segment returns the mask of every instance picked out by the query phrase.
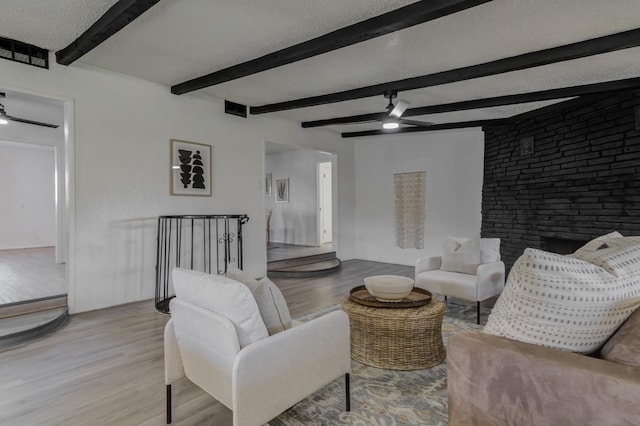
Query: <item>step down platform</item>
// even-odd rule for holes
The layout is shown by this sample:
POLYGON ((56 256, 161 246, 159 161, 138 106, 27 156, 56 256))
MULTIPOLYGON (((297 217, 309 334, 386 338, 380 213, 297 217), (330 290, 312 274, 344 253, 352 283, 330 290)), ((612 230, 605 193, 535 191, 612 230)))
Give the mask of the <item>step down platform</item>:
POLYGON ((66 295, 58 295, 34 300, 18 302, 2 305, 0 305, 0 352, 15 345, 38 338, 55 330, 65 324, 68 319, 67 299, 66 295))
POLYGON ((341 262, 336 256, 336 252, 330 252, 321 254, 281 260, 268 262, 267 267, 267 275, 271 277, 286 277, 297 278, 319 276, 329 274, 338 270, 341 266, 341 262))

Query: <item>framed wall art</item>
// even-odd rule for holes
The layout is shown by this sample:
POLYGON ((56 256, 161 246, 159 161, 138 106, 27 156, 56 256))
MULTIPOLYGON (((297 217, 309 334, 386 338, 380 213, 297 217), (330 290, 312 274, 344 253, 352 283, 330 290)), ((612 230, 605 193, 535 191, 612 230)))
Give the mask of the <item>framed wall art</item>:
POLYGON ((171 194, 176 195, 199 196, 211 196, 212 171, 211 168, 211 146, 193 142, 171 139, 170 144, 171 160, 170 158, 171 176, 171 194))
POLYGON ((265 196, 272 196, 272 173, 267 173, 265 176, 265 196))
POLYGON ((289 203, 289 178, 284 178, 282 179, 276 179, 275 187, 276 191, 276 196, 275 203, 289 203))

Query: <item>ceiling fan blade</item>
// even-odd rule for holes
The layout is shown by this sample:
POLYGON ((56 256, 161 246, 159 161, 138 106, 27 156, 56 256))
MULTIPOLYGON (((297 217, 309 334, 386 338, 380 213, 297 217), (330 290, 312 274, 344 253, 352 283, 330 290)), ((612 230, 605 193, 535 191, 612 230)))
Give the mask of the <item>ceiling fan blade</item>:
POLYGON ((392 110, 390 111, 389 116, 400 118, 402 114, 403 114, 410 104, 408 101, 400 100, 398 100, 396 104, 392 110))
POLYGON ((9 116, 7 114, 6 118, 11 121, 20 122, 22 123, 35 125, 52 128, 58 128, 59 126, 60 125, 46 123, 17 117, 9 116))
POLYGON ((401 118, 397 121, 401 124, 405 124, 423 127, 429 127, 435 124, 431 122, 416 121, 418 120, 401 119, 401 118))

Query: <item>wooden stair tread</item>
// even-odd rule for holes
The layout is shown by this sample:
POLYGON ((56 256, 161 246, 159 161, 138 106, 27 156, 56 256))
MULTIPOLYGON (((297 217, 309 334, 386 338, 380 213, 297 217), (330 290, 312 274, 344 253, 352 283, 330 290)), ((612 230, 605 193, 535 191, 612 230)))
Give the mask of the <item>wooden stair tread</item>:
POLYGON ((47 310, 0 319, 0 351, 21 343, 41 337, 55 330, 65 324, 68 318, 68 310, 66 306, 47 310))
POLYGON ((67 294, 62 295, 58 295, 31 300, 0 305, 0 318, 5 318, 49 310, 59 308, 67 307, 67 294))
POLYGON ((329 269, 334 267, 340 265, 341 262, 337 259, 329 260, 311 263, 275 269, 270 269, 270 271, 315 271, 329 269))
POLYGON ((316 255, 303 256, 267 262, 267 270, 276 270, 302 265, 313 264, 319 262, 336 259, 336 252, 326 252, 328 253, 314 254, 316 255))

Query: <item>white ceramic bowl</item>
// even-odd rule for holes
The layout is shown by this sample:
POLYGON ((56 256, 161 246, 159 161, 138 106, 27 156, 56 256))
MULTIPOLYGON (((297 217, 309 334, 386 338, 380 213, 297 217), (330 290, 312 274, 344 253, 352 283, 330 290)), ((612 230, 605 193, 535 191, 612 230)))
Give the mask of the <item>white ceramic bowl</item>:
POLYGON ((398 301, 404 298, 410 294, 414 285, 414 280, 407 277, 391 275, 378 275, 364 278, 364 283, 368 292, 379 300, 384 301, 398 301))

